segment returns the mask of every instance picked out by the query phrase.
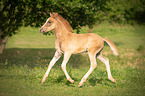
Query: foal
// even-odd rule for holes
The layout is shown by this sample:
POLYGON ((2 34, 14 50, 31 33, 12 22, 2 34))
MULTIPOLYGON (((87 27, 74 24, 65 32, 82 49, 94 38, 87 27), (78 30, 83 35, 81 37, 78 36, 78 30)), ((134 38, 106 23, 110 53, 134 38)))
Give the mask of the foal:
POLYGON ((54 56, 52 60, 51 60, 47 70, 42 80, 42 83, 44 83, 51 69, 58 59, 64 54, 64 56, 63 61, 61 66, 66 76, 67 80, 68 80, 72 83, 74 83, 74 81, 69 75, 66 70, 66 65, 69 59, 72 54, 76 54, 81 52, 88 51, 88 53, 90 60, 91 63, 90 68, 89 70, 81 80, 78 86, 82 86, 83 82, 85 82, 87 78, 97 66, 96 57, 103 62, 106 66, 107 71, 108 75, 108 77, 112 82, 116 83, 116 80, 114 79, 113 78, 110 71, 109 60, 108 58, 102 56, 101 51, 104 46, 104 41, 106 41, 108 43, 114 54, 115 55, 119 55, 116 47, 113 42, 106 38, 103 38, 99 36, 98 35, 93 33, 81 34, 72 33, 72 32, 68 30, 66 24, 64 23, 59 15, 54 13, 55 14, 51 14, 50 12, 50 16, 45 23, 40 29, 39 31, 42 33, 44 33, 48 31, 53 30, 53 31, 55 34, 56 41, 55 42, 55 47, 56 51, 54 56), (97 53, 97 57, 96 55, 97 53))

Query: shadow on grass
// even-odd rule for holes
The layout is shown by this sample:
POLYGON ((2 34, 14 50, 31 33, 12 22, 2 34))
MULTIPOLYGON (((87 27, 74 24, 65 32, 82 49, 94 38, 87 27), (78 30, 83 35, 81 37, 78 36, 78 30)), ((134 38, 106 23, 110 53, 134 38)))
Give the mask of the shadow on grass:
POLYGON ((91 86, 96 86, 98 84, 103 84, 110 87, 116 87, 116 84, 112 82, 108 79, 101 79, 103 78, 99 79, 93 77, 89 79, 89 82, 91 86))
MULTIPOLYGON (((16 65, 20 66, 24 66, 26 65, 32 68, 36 67, 34 66, 39 66, 48 65, 50 61, 53 57, 55 52, 55 49, 30 49, 24 48, 26 49, 18 48, 13 48, 9 49, 5 49, 3 53, 1 54, 0 55, 0 63, 7 63, 7 67, 10 66, 16 65)), ((79 68, 80 65, 81 67, 85 60, 85 64, 88 64, 89 63, 89 59, 86 59, 86 57, 88 58, 87 54, 84 56, 80 55, 82 54, 78 54, 76 55, 72 55, 68 62, 67 66, 70 66, 75 68, 79 68)), ((57 62, 54 67, 60 66, 61 62, 62 64, 63 57, 63 55, 57 62)))
MULTIPOLYGON (((57 77, 55 81, 54 79, 54 83, 63 83, 68 86, 75 87, 74 84, 76 83, 73 84, 69 81, 67 80, 65 75, 61 75, 57 77)), ((76 78, 72 78, 75 82, 78 81, 76 78)), ((72 76, 71 75, 71 77, 72 77, 72 76)))
MULTIPOLYGON (((53 78, 49 79, 51 78, 47 79, 46 80, 44 84, 41 85, 45 86, 48 86, 54 84, 59 84, 68 86, 73 87, 75 87, 75 83, 73 84, 69 81, 67 80, 65 75, 61 75, 56 78, 53 78), (49 84, 50 83, 52 84, 49 84)), ((72 78, 75 82, 78 81, 76 78, 72 78)))
POLYGON ((25 78, 30 78, 30 77, 22 75, 0 75, 0 78, 5 78, 9 79, 7 78, 14 79, 25 79, 23 78, 27 79, 25 78))
MULTIPOLYGON (((39 66, 43 67, 44 65, 48 65, 51 59, 52 59, 55 52, 55 49, 30 49, 24 48, 26 49, 17 48, 13 48, 11 49, 5 49, 3 53, 4 54, 0 54, 0 68, 4 67, 7 68, 14 65, 17 66, 27 66, 31 68, 33 68, 39 66)), ((89 68, 90 62, 87 54, 75 54, 77 55, 72 55, 67 65, 68 71, 71 77, 74 77, 72 76, 71 75, 71 69, 74 68, 83 68, 85 65, 85 68, 89 68)), ((52 81, 52 82, 57 83, 65 82, 63 83, 67 85, 73 87, 74 85, 69 82, 66 78, 65 75, 60 75, 60 76, 56 78, 57 79, 52 81)), ((90 85, 95 86, 97 82, 98 83, 101 84, 103 81, 103 79, 91 78, 89 81, 90 85)), ((58 62, 54 65, 54 68, 60 68, 60 64, 62 63, 63 57, 63 55, 58 62)), ((75 81, 79 81, 75 78, 71 78, 75 81)))
POLYGON ((93 77, 89 79, 89 81, 90 85, 95 86, 96 86, 97 83, 102 84, 103 79, 101 78, 102 79, 98 79, 93 77))

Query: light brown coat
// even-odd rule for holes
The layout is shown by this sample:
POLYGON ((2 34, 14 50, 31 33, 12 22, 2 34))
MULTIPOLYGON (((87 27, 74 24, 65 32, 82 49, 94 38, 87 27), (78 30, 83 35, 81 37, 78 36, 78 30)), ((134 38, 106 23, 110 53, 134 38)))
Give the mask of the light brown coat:
POLYGON ((56 40, 55 43, 55 47, 56 51, 54 56, 50 63, 46 72, 42 80, 42 83, 44 83, 46 78, 48 75, 52 67, 55 63, 61 56, 63 54, 64 54, 64 58, 61 67, 65 74, 67 79, 72 83, 74 83, 74 82, 69 75, 66 70, 66 65, 71 55, 72 54, 76 54, 82 52, 87 51, 90 59, 91 65, 89 70, 82 79, 80 83, 79 82, 79 86, 82 86, 83 82, 85 82, 87 78, 96 67, 97 66, 96 57, 103 62, 106 66, 108 74, 108 77, 111 81, 116 83, 116 80, 114 79, 113 78, 110 71, 109 60, 108 58, 102 56, 101 51, 104 46, 104 41, 106 41, 108 43, 114 54, 115 55, 119 55, 118 52, 118 51, 114 43, 108 39, 107 38, 103 38, 98 35, 93 33, 81 34, 72 33, 72 29, 70 25, 67 20, 66 20, 61 16, 57 13, 52 13, 54 14, 50 14, 50 18, 48 18, 48 19, 44 25, 40 28, 40 32, 43 33, 52 30, 54 31, 56 40), (97 53, 97 57, 96 55, 97 53))

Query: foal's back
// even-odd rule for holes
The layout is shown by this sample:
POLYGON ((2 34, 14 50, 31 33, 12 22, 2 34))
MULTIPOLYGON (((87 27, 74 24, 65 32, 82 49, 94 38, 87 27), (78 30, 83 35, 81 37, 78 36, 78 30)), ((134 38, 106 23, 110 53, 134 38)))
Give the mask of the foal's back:
POLYGON ((89 50, 95 51, 96 50, 103 48, 104 45, 103 38, 96 34, 92 33, 83 34, 69 33, 65 38, 62 43, 61 41, 60 44, 61 42, 60 48, 61 46, 62 51, 69 51, 71 50, 73 54, 74 52, 74 54, 89 50))

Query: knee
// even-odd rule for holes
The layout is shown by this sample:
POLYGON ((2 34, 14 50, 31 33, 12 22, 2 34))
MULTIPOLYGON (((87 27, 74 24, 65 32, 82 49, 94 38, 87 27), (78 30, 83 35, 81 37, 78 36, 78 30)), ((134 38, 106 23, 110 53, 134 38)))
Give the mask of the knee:
POLYGON ((109 59, 106 57, 103 58, 105 59, 107 63, 109 63, 109 59))
POLYGON ((95 62, 93 65, 92 63, 92 67, 94 70, 97 66, 97 64, 95 62))

